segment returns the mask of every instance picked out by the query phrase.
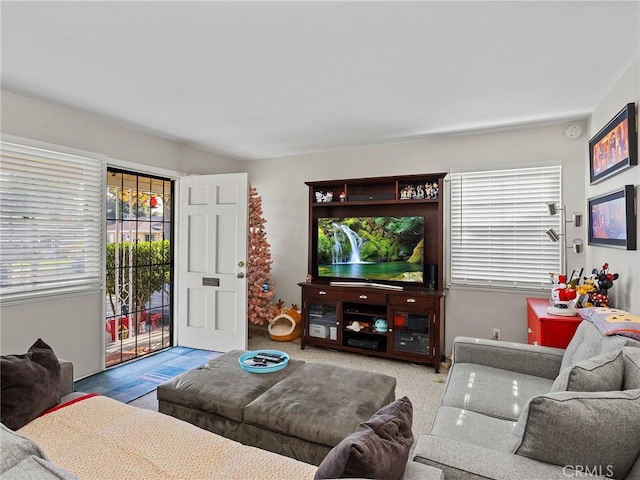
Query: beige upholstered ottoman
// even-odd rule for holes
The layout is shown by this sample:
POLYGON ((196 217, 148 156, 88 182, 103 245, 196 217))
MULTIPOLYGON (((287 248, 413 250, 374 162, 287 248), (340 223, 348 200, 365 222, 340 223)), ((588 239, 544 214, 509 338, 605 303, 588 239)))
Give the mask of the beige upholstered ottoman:
POLYGON ((359 423, 367 420, 378 410, 395 399, 396 378, 381 374, 316 363, 307 363, 292 359, 286 368, 277 372, 261 374, 247 372, 239 368, 238 358, 244 351, 236 350, 227 353, 196 369, 187 372, 158 387, 159 411, 170 415, 231 439, 313 464, 318 465, 330 450, 345 437, 354 432, 359 423))

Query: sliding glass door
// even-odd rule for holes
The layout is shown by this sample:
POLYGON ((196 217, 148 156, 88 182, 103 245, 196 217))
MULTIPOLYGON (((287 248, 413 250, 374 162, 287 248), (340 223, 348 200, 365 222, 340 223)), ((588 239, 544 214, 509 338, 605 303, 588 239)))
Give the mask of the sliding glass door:
POLYGON ((166 179, 109 168, 107 172, 106 224, 106 297, 105 333, 106 351, 105 366, 110 367, 171 346, 173 327, 172 309, 173 299, 173 181, 166 179))

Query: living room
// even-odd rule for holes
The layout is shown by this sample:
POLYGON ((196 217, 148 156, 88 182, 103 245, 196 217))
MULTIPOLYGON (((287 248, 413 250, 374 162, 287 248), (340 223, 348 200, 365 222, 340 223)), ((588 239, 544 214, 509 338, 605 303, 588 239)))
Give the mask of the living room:
MULTIPOLYGON (((299 282, 304 281, 307 271, 307 188, 304 181, 408 174, 522 167, 562 164, 562 199, 566 212, 586 212, 586 199, 626 184, 638 185, 640 170, 632 168, 605 182, 590 186, 588 166, 588 141, 627 103, 638 103, 638 55, 627 65, 619 65, 608 78, 607 90, 589 93, 596 101, 588 112, 553 120, 517 121, 491 128, 474 128, 467 126, 452 133, 420 136, 343 148, 317 148, 322 151, 243 161, 125 126, 120 122, 40 99, 36 92, 28 96, 16 86, 8 87, 4 81, 2 96, 2 133, 22 138, 107 155, 111 164, 137 167, 143 171, 166 171, 199 174, 247 172, 250 180, 262 196, 267 233, 274 259, 272 273, 277 295, 287 303, 300 303, 299 282), (584 133, 576 139, 569 139, 563 133, 567 126, 579 125, 584 133)), ((78 376, 82 377, 103 369, 101 316, 102 304, 100 295, 83 295, 72 300, 53 298, 43 301, 2 305, 2 351, 22 351, 31 344, 36 333, 47 338, 63 356, 75 362, 78 376), (84 347, 95 344, 95 350, 84 347)), ((453 287, 446 297, 446 353, 450 354, 451 341, 459 334, 490 338, 494 328, 501 329, 501 338, 511 341, 527 342, 525 297, 544 296, 549 292, 453 287), (493 301, 486 302, 488 290, 493 301)), ((617 307, 635 311, 640 310, 637 281, 640 270, 639 252, 589 246, 585 242, 585 248, 579 255, 567 250, 567 270, 584 268, 587 273, 607 262, 619 276, 611 293, 617 307)), ((569 232, 584 240, 587 232, 584 226, 569 232)), ((11 44, 3 41, 3 49, 11 52, 11 44)), ((638 36, 637 28, 629 33, 638 36)))
MULTIPOLYGON (((588 244, 588 200, 632 184, 637 206, 640 169, 635 165, 597 183, 590 176, 590 142, 628 103, 640 107, 640 5, 636 2, 241 2, 193 2, 189 8, 176 2, 24 2, 2 2, 2 54, 1 129, 4 140, 40 145, 53 150, 86 152, 106 160, 109 167, 180 180, 188 176, 244 173, 260 194, 272 259, 273 292, 287 304, 302 305, 300 285, 309 273, 309 181, 561 166, 562 215, 580 212, 585 219, 580 226, 558 225, 563 238, 555 244, 568 272, 600 269, 605 262, 619 276, 609 292, 614 307, 640 314, 640 251, 588 244), (184 15, 183 29, 223 32, 188 58, 215 64, 209 74, 230 80, 211 100, 211 84, 199 79, 200 63, 181 64, 189 46, 166 48, 165 22, 184 15), (229 63, 235 49, 247 56, 260 41, 233 43, 254 30, 265 46, 249 62, 239 54, 236 63, 229 63), (224 123, 204 124, 209 109, 228 116, 230 127, 224 123), (145 97, 156 83, 167 86, 166 97, 145 97), (200 91, 204 101, 189 104, 184 90, 200 91), (134 76, 123 66, 125 58, 141 67, 134 76), (422 23, 442 36, 422 36, 422 23), (200 16, 198 8, 213 8, 213 17, 200 16), (169 75, 165 54, 178 65, 169 75), (584 242, 583 249, 571 249, 573 238, 584 242), (180 88, 170 89, 179 70, 180 88), (299 115, 282 119, 279 110, 299 115), (110 110, 109 98, 122 109, 110 110), (367 35, 350 34, 357 26, 367 35), (69 47, 79 37, 78 51, 69 47), (408 71, 419 79, 404 79, 408 71), (415 43, 438 48, 416 48, 415 43)), ((3 355, 24 352, 40 337, 61 357, 73 363, 75 380, 105 371, 104 286, 85 294, 0 302, 1 325, 0 350, 3 355)), ((457 285, 450 283, 447 246, 445 241, 444 355, 452 356, 456 336, 490 339, 497 328, 502 341, 528 343, 526 298, 548 298, 553 284, 536 289, 457 285)), ((179 328, 174 343, 182 344, 179 328)), ((451 221, 445 208, 444 226, 451 221)))

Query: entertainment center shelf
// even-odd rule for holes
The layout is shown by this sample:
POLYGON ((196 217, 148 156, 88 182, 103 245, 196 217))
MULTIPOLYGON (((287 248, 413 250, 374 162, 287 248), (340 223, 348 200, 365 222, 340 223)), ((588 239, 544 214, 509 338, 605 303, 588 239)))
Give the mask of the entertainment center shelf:
POLYGON ((444 345, 443 230, 443 173, 309 182, 309 273, 307 282, 298 284, 302 288, 303 331, 301 346, 313 345, 433 365, 438 373, 444 345))
POLYGON ((313 283, 301 283, 303 303, 303 334, 301 344, 302 350, 308 345, 324 346, 330 348, 410 361, 416 363, 432 364, 438 373, 444 343, 444 292, 413 289, 380 293, 378 289, 369 289, 365 287, 338 287, 313 283), (383 320, 386 328, 376 329, 377 320, 383 320))

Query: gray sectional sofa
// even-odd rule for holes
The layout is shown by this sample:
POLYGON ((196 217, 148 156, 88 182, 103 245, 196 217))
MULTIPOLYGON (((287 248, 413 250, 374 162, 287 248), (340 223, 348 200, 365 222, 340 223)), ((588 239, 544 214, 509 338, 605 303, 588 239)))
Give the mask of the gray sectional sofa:
MULTIPOLYGON (((241 445, 230 439, 222 438, 169 416, 132 407, 105 397, 85 398, 87 394, 73 391, 73 364, 59 359, 60 368, 59 385, 60 405, 80 399, 73 414, 68 413, 67 407, 30 422, 15 432, 0 424, 0 478, 21 480, 42 479, 60 480, 129 478, 129 474, 142 478, 174 478, 165 475, 167 466, 188 478, 200 478, 183 471, 184 450, 195 457, 188 462, 191 471, 215 471, 203 478, 307 478, 322 478, 320 469, 265 450, 241 445), (126 470, 119 461, 99 461, 110 448, 115 448, 128 465, 126 470), (270 470, 269 475, 256 469, 267 464, 270 470), (158 443, 171 447, 164 450, 157 450, 158 443), (160 440, 163 435, 170 439, 167 444, 160 440), (114 445, 108 448, 107 439, 114 445), (89 439, 100 439, 97 443, 89 439), (101 420, 93 422, 94 417, 101 420)), ((344 455, 355 448, 360 463, 370 457, 373 451, 377 463, 384 463, 380 455, 392 456, 397 450, 388 449, 389 435, 396 436, 396 423, 386 411, 372 417, 363 428, 359 427, 349 442, 334 451, 331 464, 324 471, 346 468, 353 461, 344 455), (381 427, 380 441, 372 441, 368 431, 381 427), (382 450, 365 451, 376 446, 382 450), (392 420, 388 428, 381 428, 392 420)), ((443 480, 442 471, 433 467, 407 459, 401 480, 443 480)), ((264 376, 256 376, 254 387, 258 388, 264 376)), ((398 463, 399 458, 396 454, 388 463, 398 463)))
POLYGON ((561 349, 464 337, 455 338, 453 349, 453 364, 449 373, 444 394, 430 433, 421 437, 414 453, 414 460, 443 470, 446 479, 562 479, 592 476, 599 478, 640 479, 640 343, 628 337, 603 335, 591 322, 583 321, 566 350, 561 349))

